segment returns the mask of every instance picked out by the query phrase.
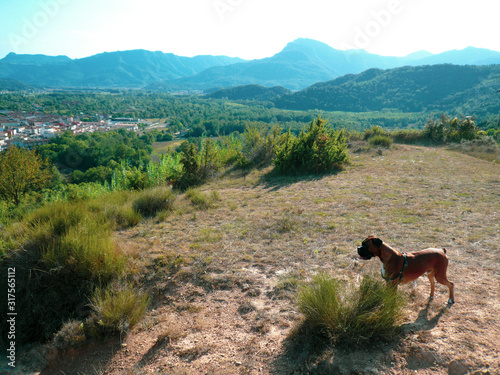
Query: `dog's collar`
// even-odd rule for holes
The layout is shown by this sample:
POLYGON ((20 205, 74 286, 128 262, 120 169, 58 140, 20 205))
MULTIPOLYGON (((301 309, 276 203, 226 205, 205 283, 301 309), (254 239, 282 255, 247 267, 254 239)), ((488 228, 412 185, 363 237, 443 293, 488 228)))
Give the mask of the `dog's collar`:
POLYGON ((403 277, 405 269, 406 268, 408 264, 407 260, 407 256, 406 253, 403 253, 404 257, 404 262, 403 267, 400 273, 394 277, 393 278, 389 278, 385 277, 384 273, 382 271, 382 277, 387 281, 393 281, 398 280, 398 284, 400 283, 403 277))

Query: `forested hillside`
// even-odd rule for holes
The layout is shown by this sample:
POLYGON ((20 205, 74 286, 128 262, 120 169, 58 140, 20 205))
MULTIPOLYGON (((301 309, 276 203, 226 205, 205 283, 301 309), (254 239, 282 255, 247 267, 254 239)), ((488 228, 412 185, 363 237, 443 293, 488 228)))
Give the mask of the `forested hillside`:
POLYGON ((357 112, 378 111, 385 109, 395 109, 405 112, 438 111, 462 111, 470 115, 481 116, 500 112, 500 99, 497 93, 500 83, 500 65, 476 66, 462 66, 446 64, 440 65, 396 68, 388 70, 370 69, 362 73, 346 75, 331 81, 316 84, 296 93, 276 99, 274 104, 280 108, 300 110, 317 109, 331 111, 353 111, 357 112))
POLYGON ((212 93, 207 94, 207 97, 212 98, 221 99, 225 98, 229 100, 249 100, 264 101, 271 100, 279 96, 290 94, 292 93, 291 90, 285 88, 280 86, 277 86, 269 88, 259 85, 245 85, 231 88, 218 90, 212 93))

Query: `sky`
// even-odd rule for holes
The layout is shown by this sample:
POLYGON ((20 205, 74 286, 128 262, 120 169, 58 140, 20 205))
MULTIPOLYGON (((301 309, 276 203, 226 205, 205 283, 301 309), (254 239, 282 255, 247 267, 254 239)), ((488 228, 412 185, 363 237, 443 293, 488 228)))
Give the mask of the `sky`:
POLYGON ((290 42, 298 38, 309 38, 323 42, 338 50, 363 49, 369 52, 389 56, 402 56, 423 50, 435 53, 472 46, 500 51, 498 0, 457 1, 453 0, 217 0, 0 0, 0 59, 9 53, 28 54, 65 55, 71 58, 80 58, 104 52, 140 49, 170 53, 183 56, 208 55, 226 55, 250 60, 272 56, 280 51, 290 42))

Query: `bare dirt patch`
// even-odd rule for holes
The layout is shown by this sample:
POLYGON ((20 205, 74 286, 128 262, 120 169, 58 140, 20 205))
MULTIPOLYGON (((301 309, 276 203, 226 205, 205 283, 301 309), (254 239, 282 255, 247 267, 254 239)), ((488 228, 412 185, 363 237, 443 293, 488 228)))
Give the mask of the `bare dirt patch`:
POLYGON ((143 322, 125 337, 110 343, 99 358, 88 346, 70 355, 78 360, 64 361, 64 354, 50 361, 42 374, 309 374, 500 374, 500 167, 496 164, 442 149, 404 146, 381 152, 365 151, 353 155, 352 166, 337 175, 305 178, 279 178, 266 175, 268 171, 254 172, 246 176, 234 176, 203 186, 204 191, 217 190, 221 199, 213 208, 199 211, 179 198, 175 212, 161 222, 150 220, 117 235, 123 247, 134 254, 137 264, 137 277, 153 297, 154 303, 143 322), (446 247, 450 261, 448 276, 455 284, 456 304, 446 308, 448 289, 438 284, 434 301, 428 302, 429 284, 426 277, 401 287, 408 299, 407 318, 399 341, 354 350, 332 347, 316 339, 305 327, 294 303, 294 291, 298 283, 323 270, 355 284, 364 273, 379 273, 379 263, 375 260, 364 262, 357 259, 355 249, 364 238, 373 233, 400 251, 413 251, 433 246, 446 247))

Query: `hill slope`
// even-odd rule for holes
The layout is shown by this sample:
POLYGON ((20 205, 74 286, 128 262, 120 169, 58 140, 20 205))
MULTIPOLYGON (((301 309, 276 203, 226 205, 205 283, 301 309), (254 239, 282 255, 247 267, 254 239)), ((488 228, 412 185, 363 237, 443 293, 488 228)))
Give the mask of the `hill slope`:
MULTIPOLYGON (((365 373, 435 375, 446 373, 500 373, 497 349, 500 345, 500 260, 498 251, 500 212, 500 166, 439 148, 399 146, 381 155, 375 151, 362 151, 354 154, 352 167, 336 175, 305 178, 273 178, 256 171, 244 177, 224 178, 202 188, 206 192, 217 190, 220 200, 216 206, 204 211, 196 210, 183 195, 176 202, 178 209, 163 221, 149 220, 134 228, 116 233, 121 248, 131 256, 143 285, 153 295, 153 306, 147 317, 125 337, 89 345, 52 358, 41 375, 61 373, 93 373, 96 368, 107 374, 139 373, 196 374, 253 374, 365 373), (306 330, 292 336, 303 322, 293 298, 297 284, 320 272, 325 272, 354 285, 365 273, 380 277, 379 261, 358 261, 356 247, 369 234, 375 234, 396 249, 410 252, 432 246, 446 247, 450 261, 448 276, 456 285, 456 304, 446 309, 447 289, 437 283, 435 300, 428 302, 429 284, 426 276, 400 288, 408 300, 407 315, 401 340, 358 350, 342 350, 312 339, 306 330)), ((33 350, 27 360, 33 366, 33 350)))
POLYGON ((27 90, 27 89, 31 88, 31 87, 19 81, 12 79, 0 79, 0 90, 13 91, 27 90))
POLYGON ((440 65, 396 68, 387 70, 371 69, 356 75, 348 75, 326 82, 318 83, 298 92, 276 99, 275 103, 278 108, 307 110, 309 109, 353 111, 378 111, 388 108, 392 108, 407 112, 432 111, 432 110, 447 111, 463 108, 468 110, 467 114, 474 114, 486 110, 494 113, 500 111, 500 98, 497 94, 500 72, 500 65, 476 66, 463 66, 446 64, 440 65))

